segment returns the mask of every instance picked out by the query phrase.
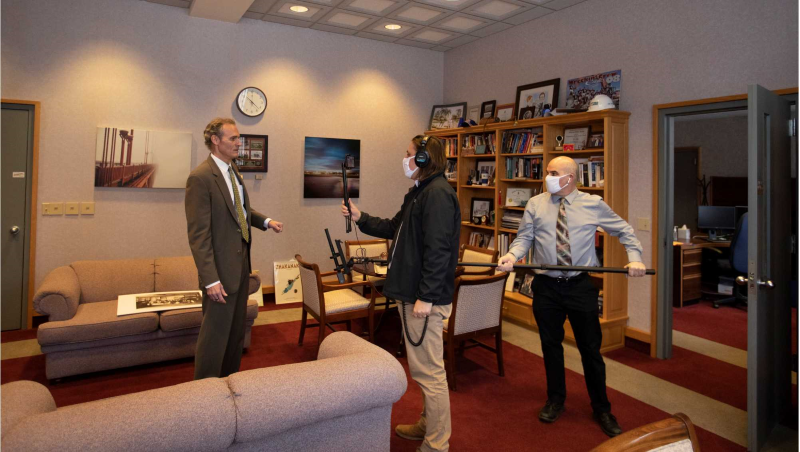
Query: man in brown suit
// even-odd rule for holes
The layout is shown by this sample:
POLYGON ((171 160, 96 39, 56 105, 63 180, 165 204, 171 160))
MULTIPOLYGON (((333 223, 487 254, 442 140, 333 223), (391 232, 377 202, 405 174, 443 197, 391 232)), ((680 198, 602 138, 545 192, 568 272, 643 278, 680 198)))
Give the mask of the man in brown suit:
POLYGON ((194 378, 225 377, 239 370, 244 343, 250 260, 251 225, 262 230, 282 231, 283 224, 267 217, 251 208, 247 192, 233 159, 237 158, 240 144, 239 133, 233 119, 215 118, 207 126, 204 132, 204 142, 212 154, 190 174, 186 186, 185 206, 189 242, 200 278, 200 286, 204 294, 202 305, 203 317, 196 350, 194 378))

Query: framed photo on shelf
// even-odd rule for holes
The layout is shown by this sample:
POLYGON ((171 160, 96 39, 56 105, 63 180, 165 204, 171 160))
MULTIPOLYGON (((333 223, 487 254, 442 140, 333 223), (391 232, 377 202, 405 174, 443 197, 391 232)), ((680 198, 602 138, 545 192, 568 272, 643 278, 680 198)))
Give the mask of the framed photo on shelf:
POLYGON ((236 163, 240 172, 268 172, 268 136, 262 135, 240 134, 240 143, 239 152, 236 163))
POLYGON ((471 219, 480 218, 484 216, 489 219, 490 213, 493 209, 493 198, 471 198, 471 208, 470 213, 471 219))
POLYGON ((590 134, 588 141, 588 148, 604 148, 604 134, 600 133, 590 134))
POLYGON ((588 139, 590 132, 590 127, 586 126, 585 127, 565 128, 564 133, 564 146, 571 144, 574 145, 574 150, 582 150, 586 148, 588 139))
POLYGON ((467 103, 465 102, 443 105, 435 105, 433 106, 429 122, 429 130, 440 129, 448 129, 457 128, 460 119, 465 119, 467 114, 467 103))
POLYGON ((508 104, 504 104, 496 106, 495 117, 497 118, 502 122, 506 121, 510 121, 514 119, 514 106, 513 102, 508 104))
POLYGON ((516 115, 515 118, 519 120, 543 117, 545 110, 551 110, 557 107, 559 90, 560 78, 530 84, 517 87, 514 111, 516 115))
POLYGON ((478 123, 480 119, 480 111, 481 113, 480 107, 476 106, 472 106, 474 107, 470 107, 468 115, 468 120, 475 121, 475 123, 478 123))
POLYGON ((480 119, 490 119, 494 117, 496 106, 496 99, 491 101, 486 101, 482 103, 480 113, 480 119))
POLYGON ((493 181, 495 172, 495 160, 478 160, 476 163, 476 170, 478 181, 475 185, 483 185, 488 186, 493 185, 493 181))
POLYGON ((520 287, 519 292, 521 294, 531 297, 533 296, 532 289, 532 283, 534 278, 534 274, 525 274, 524 279, 520 287))
POLYGON ((582 111, 588 110, 591 101, 594 96, 598 94, 603 94, 609 96, 615 104, 616 109, 619 109, 621 85, 621 70, 611 71, 573 79, 569 79, 567 83, 567 91, 566 108, 582 111))

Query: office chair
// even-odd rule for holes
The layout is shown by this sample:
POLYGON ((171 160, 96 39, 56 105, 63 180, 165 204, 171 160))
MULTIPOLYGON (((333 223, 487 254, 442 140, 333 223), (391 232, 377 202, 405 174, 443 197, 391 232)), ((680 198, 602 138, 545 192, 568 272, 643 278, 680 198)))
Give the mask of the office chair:
MULTIPOLYGON (((730 248, 729 265, 736 275, 744 275, 746 278, 748 267, 748 213, 744 213, 739 220, 732 239, 730 248)), ((734 304, 741 302, 746 305, 747 299, 746 286, 740 286, 734 282, 733 295, 734 296, 714 301, 713 304, 714 308, 719 308, 720 305, 729 304, 734 304)))

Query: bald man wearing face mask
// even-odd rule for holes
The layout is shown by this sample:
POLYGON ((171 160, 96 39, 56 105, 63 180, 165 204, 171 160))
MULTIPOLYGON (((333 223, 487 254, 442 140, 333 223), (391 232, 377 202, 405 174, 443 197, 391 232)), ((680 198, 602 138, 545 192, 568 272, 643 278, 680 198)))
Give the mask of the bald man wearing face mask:
MULTIPOLYGON (((569 157, 556 157, 548 163, 546 181, 547 191, 529 200, 516 238, 512 243, 507 254, 500 259, 498 269, 511 272, 514 263, 527 254, 530 248, 534 247, 533 262, 537 264, 593 267, 599 265, 595 250, 595 232, 599 226, 607 233, 618 238, 626 249, 629 261, 628 275, 634 277, 644 276, 646 268, 641 261, 642 247, 631 226, 619 216, 598 196, 580 192, 576 186, 578 165, 569 157)), ((590 397, 595 419, 606 434, 613 437, 622 432, 612 412, 606 393, 605 366, 600 351, 602 336, 598 315, 598 290, 585 272, 537 271, 532 284, 533 298, 533 313, 539 329, 547 378, 547 400, 539 415, 540 421, 548 423, 555 422, 564 410, 566 391, 563 350, 564 322, 569 318, 582 360, 586 384, 590 397)))

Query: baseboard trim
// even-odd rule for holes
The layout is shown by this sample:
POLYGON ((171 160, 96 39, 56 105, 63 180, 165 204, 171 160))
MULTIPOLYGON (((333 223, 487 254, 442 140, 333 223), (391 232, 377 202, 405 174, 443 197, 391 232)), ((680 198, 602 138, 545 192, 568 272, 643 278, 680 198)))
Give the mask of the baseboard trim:
POLYGON ((651 336, 650 332, 648 332, 635 328, 629 327, 625 327, 625 336, 645 343, 651 343, 651 336))
POLYGON ((269 286, 263 285, 262 288, 262 294, 274 294, 275 292, 275 287, 273 286, 269 286))

